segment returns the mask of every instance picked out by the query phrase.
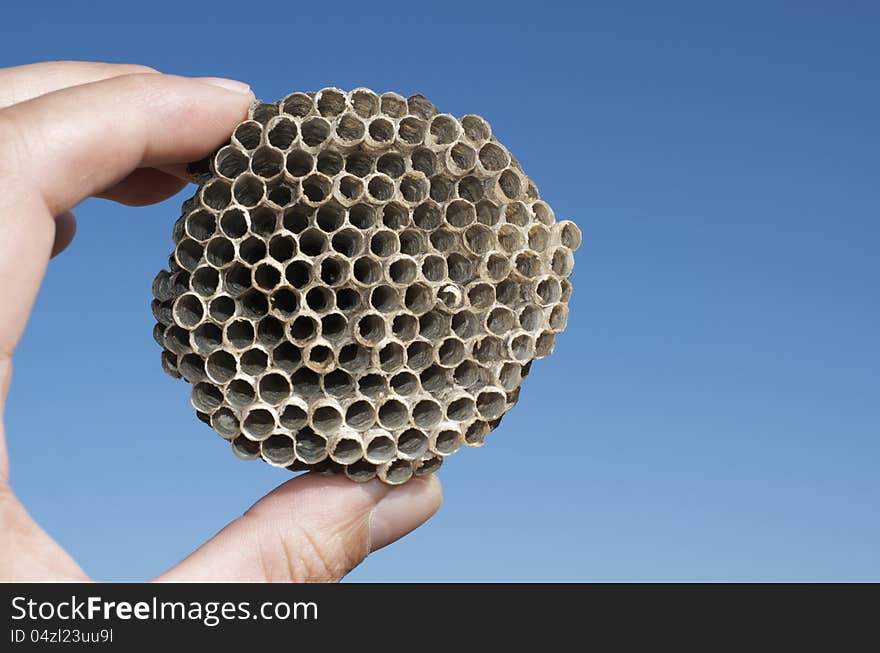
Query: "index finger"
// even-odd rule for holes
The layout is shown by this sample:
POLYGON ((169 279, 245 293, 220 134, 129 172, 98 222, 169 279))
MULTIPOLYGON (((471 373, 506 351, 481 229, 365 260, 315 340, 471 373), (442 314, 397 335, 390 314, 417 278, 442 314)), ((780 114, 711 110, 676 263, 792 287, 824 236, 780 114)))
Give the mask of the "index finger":
POLYGON ((61 89, 123 75, 143 73, 158 73, 148 66, 133 64, 115 64, 99 62, 65 61, 48 61, 0 69, 0 109, 61 89))
POLYGON ((51 253, 55 227, 53 218, 82 200, 112 185, 139 167, 179 163, 199 159, 220 145, 244 116, 253 96, 247 86, 224 80, 203 81, 158 74, 138 74, 117 77, 61 90, 0 110, 0 179, 5 191, 0 200, 0 280, 0 361, 10 357, 23 329, 51 253))

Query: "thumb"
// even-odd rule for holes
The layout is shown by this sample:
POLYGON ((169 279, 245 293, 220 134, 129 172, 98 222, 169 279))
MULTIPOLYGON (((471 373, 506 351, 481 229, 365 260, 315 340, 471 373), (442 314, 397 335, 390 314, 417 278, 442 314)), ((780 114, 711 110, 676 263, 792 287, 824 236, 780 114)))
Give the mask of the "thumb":
POLYGON ((420 525, 437 511, 442 501, 441 482, 433 475, 414 479, 401 486, 392 487, 375 480, 359 485, 343 477, 327 477, 309 473, 287 482, 270 493, 191 555, 156 580, 162 582, 336 582, 360 563, 370 553, 400 538, 420 525))

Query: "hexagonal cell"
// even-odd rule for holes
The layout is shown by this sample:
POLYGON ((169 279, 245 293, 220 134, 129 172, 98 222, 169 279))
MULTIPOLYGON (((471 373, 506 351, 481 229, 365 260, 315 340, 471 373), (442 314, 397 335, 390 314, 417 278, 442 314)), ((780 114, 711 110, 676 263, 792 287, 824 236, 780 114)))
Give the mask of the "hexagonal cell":
POLYGON ((568 322, 574 259, 583 237, 574 222, 559 221, 517 161, 494 136, 487 121, 473 113, 459 119, 441 112, 423 96, 327 87, 314 93, 293 93, 276 103, 256 103, 228 141, 205 160, 199 187, 171 229, 174 248, 168 266, 153 281, 154 340, 162 347, 161 364, 166 373, 192 384, 191 401, 198 417, 229 442, 235 456, 297 471, 340 473, 359 483, 375 478, 392 485, 436 471, 444 459, 464 446, 479 448, 517 399, 532 361, 551 354, 568 322))

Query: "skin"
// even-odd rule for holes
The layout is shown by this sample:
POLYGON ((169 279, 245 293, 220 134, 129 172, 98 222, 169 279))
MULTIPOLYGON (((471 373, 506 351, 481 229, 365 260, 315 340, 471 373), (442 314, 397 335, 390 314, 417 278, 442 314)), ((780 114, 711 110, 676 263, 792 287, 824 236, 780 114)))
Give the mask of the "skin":
MULTIPOLYGON (((87 197, 97 196, 135 207, 167 199, 186 185, 185 163, 204 157, 225 141, 254 98, 249 88, 239 82, 214 78, 191 79, 162 74, 144 66, 77 62, 50 62, 0 70, 0 201, 0 419, 12 377, 12 360, 50 258, 68 248, 76 231, 72 208, 87 197), (44 175, 39 172, 47 160, 63 174, 44 175)), ((282 484, 184 560, 158 577, 157 581, 336 582, 372 552, 400 538, 432 516, 442 502, 440 483, 434 476, 416 479, 394 489, 375 481, 360 485, 342 478, 304 475, 282 484)), ((10 487, 10 467, 5 442, 5 430, 0 420, 0 581, 88 581, 86 573, 29 515, 10 487)))

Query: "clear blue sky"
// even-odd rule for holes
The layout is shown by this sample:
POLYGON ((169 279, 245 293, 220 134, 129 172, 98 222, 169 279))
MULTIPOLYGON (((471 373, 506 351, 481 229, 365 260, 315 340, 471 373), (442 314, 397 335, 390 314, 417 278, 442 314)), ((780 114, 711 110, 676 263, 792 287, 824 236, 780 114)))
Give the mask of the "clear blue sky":
MULTIPOLYGON (((553 357, 535 365, 517 406, 483 449, 461 451, 441 469, 447 500, 438 516, 410 537, 372 557, 349 577, 353 580, 880 580, 880 120, 880 9, 872 2, 601 3, 544 3, 383 2, 197 3, 52 7, 14 2, 3 9, 0 63, 10 65, 53 58, 141 62, 171 73, 236 77, 248 81, 263 100, 329 85, 424 93, 448 113, 483 113, 561 217, 576 220, 586 239, 577 256, 571 319, 553 357)), ((77 208, 81 228, 72 247, 52 264, 18 357, 7 417, 15 489, 38 520, 99 580, 145 579, 164 570, 288 475, 263 464, 241 462, 191 413, 186 386, 163 375, 151 333, 150 282, 170 252, 170 229, 189 190, 161 205, 135 210, 92 199, 77 208)))

